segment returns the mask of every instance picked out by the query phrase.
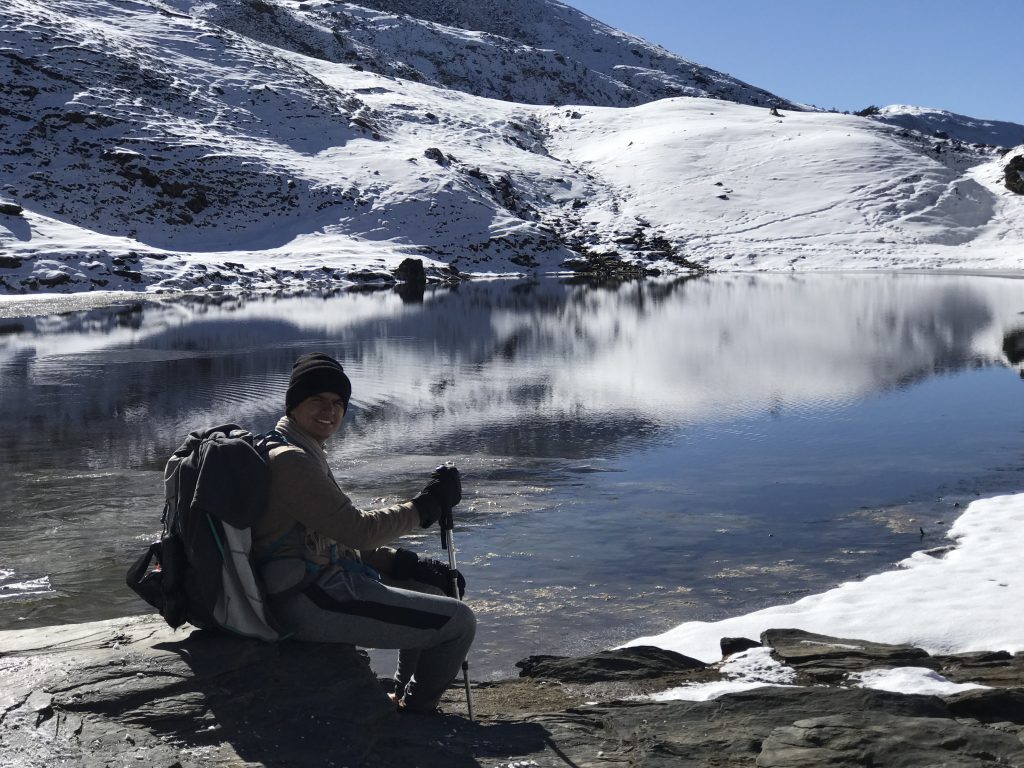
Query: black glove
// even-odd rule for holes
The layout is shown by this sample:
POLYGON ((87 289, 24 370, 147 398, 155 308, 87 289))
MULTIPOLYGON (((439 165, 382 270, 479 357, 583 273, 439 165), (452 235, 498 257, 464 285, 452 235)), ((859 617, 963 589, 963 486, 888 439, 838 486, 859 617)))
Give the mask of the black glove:
POLYGON ((453 465, 441 465, 433 472, 430 481, 424 489, 412 499, 420 515, 421 527, 426 528, 433 524, 447 511, 458 504, 461 500, 461 481, 458 469, 453 465))
POLYGON ((459 598, 464 597, 466 586, 465 578, 458 570, 452 571, 448 565, 437 560, 420 558, 412 570, 412 580, 435 587, 442 590, 449 597, 456 597, 452 587, 452 574, 456 578, 459 598))
POLYGON ((398 580, 405 580, 413 578, 414 570, 419 561, 418 555, 413 551, 403 548, 398 548, 393 556, 389 576, 398 580))

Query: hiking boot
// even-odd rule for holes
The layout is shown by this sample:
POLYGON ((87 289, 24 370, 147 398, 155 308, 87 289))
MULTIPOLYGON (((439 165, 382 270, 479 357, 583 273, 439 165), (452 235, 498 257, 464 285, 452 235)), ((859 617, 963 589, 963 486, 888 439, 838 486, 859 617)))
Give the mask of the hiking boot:
POLYGON ((414 709, 407 706, 406 701, 404 697, 400 698, 394 693, 388 693, 389 698, 395 706, 398 714, 405 714, 427 716, 443 716, 443 712, 438 705, 428 709, 424 710, 414 709))

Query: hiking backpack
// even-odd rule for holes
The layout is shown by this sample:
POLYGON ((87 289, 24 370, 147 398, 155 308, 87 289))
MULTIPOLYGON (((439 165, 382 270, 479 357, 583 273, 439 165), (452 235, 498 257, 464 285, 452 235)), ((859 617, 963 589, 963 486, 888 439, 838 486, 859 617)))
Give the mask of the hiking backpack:
POLYGON ((250 561, 252 538, 250 529, 265 509, 270 476, 265 456, 274 447, 288 443, 277 431, 258 436, 236 425, 228 424, 192 433, 167 461, 164 474, 165 502, 162 518, 163 534, 127 571, 127 585, 158 611, 174 629, 187 622, 199 628, 219 629, 272 642, 281 638, 266 608, 260 583, 250 561))

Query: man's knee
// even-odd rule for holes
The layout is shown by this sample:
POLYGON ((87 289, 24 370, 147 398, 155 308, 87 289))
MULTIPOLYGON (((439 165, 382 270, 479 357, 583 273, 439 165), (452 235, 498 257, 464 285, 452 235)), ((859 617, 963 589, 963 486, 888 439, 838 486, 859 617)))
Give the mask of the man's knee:
POLYGON ((455 611, 450 620, 459 637, 467 637, 471 640, 475 635, 477 620, 475 614, 469 606, 465 603, 459 602, 455 611))

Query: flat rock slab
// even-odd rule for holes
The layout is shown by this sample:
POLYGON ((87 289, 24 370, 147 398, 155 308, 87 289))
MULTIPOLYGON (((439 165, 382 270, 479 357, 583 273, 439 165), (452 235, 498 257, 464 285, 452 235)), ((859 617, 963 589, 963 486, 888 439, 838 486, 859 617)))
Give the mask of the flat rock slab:
POLYGON ((144 766, 204 765, 260 763, 267 754, 277 755, 283 765, 303 765, 322 758, 323 744, 358 757, 371 749, 377 724, 396 715, 364 656, 351 646, 289 643, 274 645, 196 630, 174 632, 157 618, 137 617, 65 627, 0 633, 0 740, 4 766, 109 765, 127 759, 144 766))
POLYGON ((934 669, 939 666, 926 651, 913 646, 888 644, 859 640, 835 638, 795 629, 770 629, 761 634, 761 644, 771 647, 775 657, 801 674, 820 682, 828 683, 841 681, 851 673, 875 668, 912 667, 925 667, 934 669))
POLYGON ((693 669, 702 669, 709 666, 703 662, 672 651, 650 646, 635 646, 618 650, 604 651, 580 658, 539 655, 531 656, 517 663, 521 677, 554 680, 572 683, 587 683, 661 678, 693 669))
POLYGON ((797 629, 770 629, 761 634, 762 645, 770 646, 776 655, 792 666, 835 660, 851 665, 858 661, 875 666, 882 662, 920 666, 928 666, 929 653, 915 646, 830 637, 797 629))
POLYGON ((1004 651, 970 653, 947 655, 930 655, 922 649, 909 645, 889 644, 853 639, 829 637, 796 629, 770 629, 761 634, 761 644, 771 648, 774 657, 796 670, 803 683, 830 684, 843 682, 850 673, 873 669, 888 669, 900 667, 921 667, 935 670, 952 682, 976 684, 999 688, 1016 688, 1024 684, 1024 654, 1014 655, 1004 651))
POLYGON ((939 766, 962 768, 990 768, 994 765, 1024 766, 1024 746, 1016 734, 943 719, 922 717, 882 716, 877 711, 811 718, 797 721, 791 726, 775 729, 764 743, 756 762, 757 768, 823 768, 827 766, 888 766, 894 768, 935 768, 939 766))
MULTIPOLYGON (((692 668, 673 654, 649 649, 622 649, 573 660, 533 660, 537 676, 474 685, 477 722, 466 719, 463 688, 451 687, 442 703, 447 715, 398 715, 363 654, 352 647, 301 643, 268 644, 200 631, 171 631, 155 616, 89 624, 0 633, 0 764, 5 768, 46 768, 136 765, 157 768, 264 766, 272 768, 454 768, 653 767, 760 768, 1024 765, 1024 688, 1011 685, 1017 657, 966 659, 983 670, 999 663, 1004 687, 975 690, 945 698, 824 685, 758 688, 706 701, 654 702, 637 696, 654 682, 683 679, 695 682, 721 678, 716 664, 692 668)), ((849 650, 867 664, 893 658, 885 648, 874 658, 861 642, 816 637, 816 647, 859 646, 849 650)))

